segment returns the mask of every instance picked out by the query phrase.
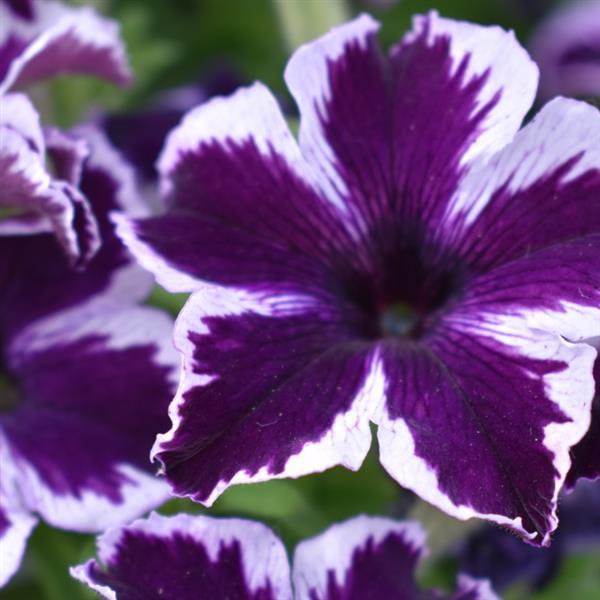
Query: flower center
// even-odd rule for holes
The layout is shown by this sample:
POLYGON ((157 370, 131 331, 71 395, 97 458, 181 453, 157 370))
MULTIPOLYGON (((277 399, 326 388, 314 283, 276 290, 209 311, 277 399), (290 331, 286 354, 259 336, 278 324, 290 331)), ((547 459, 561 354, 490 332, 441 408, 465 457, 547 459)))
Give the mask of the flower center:
POLYGON ((421 320, 420 316, 415 309, 405 303, 399 302, 392 305, 380 313, 379 322, 379 329, 384 337, 415 337, 418 333, 419 327, 421 320))
POLYGON ((0 414, 12 411, 18 404, 19 398, 18 388, 7 377, 0 374, 0 414))

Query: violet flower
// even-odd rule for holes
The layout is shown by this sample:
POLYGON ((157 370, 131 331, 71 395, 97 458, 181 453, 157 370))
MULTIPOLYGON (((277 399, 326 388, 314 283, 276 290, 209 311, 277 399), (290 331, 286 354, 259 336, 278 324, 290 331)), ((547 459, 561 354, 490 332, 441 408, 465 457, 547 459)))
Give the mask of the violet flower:
POLYGON ((547 544, 557 524, 556 499, 570 466, 569 450, 589 429, 595 349, 579 342, 600 333, 600 152, 600 112, 583 102, 561 99, 548 104, 530 124, 518 131, 536 95, 537 69, 510 32, 441 18, 435 14, 417 18, 413 30, 385 56, 376 42, 377 23, 364 15, 296 51, 284 75, 302 113, 299 146, 289 131, 273 96, 258 83, 224 99, 215 99, 192 111, 169 137, 159 164, 167 207, 164 215, 146 219, 118 218, 118 233, 140 262, 170 291, 194 291, 176 323, 175 344, 183 358, 182 380, 170 410, 173 429, 158 438, 153 450, 176 494, 209 504, 230 484, 304 475, 339 465, 358 470, 371 444, 369 421, 377 424, 381 463, 397 482, 458 519, 481 517, 512 528, 533 544, 547 544))
POLYGON ((17 570, 30 532, 40 517, 55 527, 84 532, 96 532, 138 516, 162 503, 168 496, 168 487, 154 476, 148 453, 156 433, 168 429, 167 407, 173 393, 178 360, 171 343, 172 320, 158 310, 138 305, 151 289, 151 278, 134 265, 113 231, 107 214, 116 208, 137 215, 147 214, 133 187, 133 173, 97 131, 82 128, 73 135, 89 144, 89 156, 70 154, 65 143, 59 163, 66 172, 79 173, 81 190, 93 206, 103 244, 84 272, 70 268, 52 234, 0 235, 0 547, 0 586, 17 570))
POLYGON ((576 96, 600 96, 600 0, 580 0, 561 7, 544 20, 535 30, 530 43, 530 49, 532 56, 539 66, 541 74, 539 92, 543 100, 559 95, 576 96))
POLYGON ((100 242, 97 225, 88 202, 79 189, 81 173, 72 165, 79 165, 87 155, 87 146, 84 140, 78 140, 55 129, 42 130, 38 113, 25 95, 15 93, 0 97, 0 138, 2 142, 0 149, 0 210, 5 212, 0 219, 0 235, 23 235, 50 231, 54 231, 72 265, 81 266, 88 262, 98 249, 100 242), (53 174, 48 169, 48 162, 53 164, 53 174))
MULTIPOLYGON (((38 114, 27 98, 21 94, 3 94, 11 87, 24 85, 49 76, 66 73, 85 73, 102 77, 123 84, 130 79, 124 47, 119 37, 117 23, 101 17, 89 8, 74 9, 52 1, 33 0, 29 2, 0 2, 0 140, 0 181, 0 235, 34 233, 53 229, 73 265, 82 266, 88 262, 99 246, 94 219, 87 202, 78 189, 78 173, 62 172, 59 165, 54 164, 54 171, 47 169, 47 159, 54 161, 63 151, 52 146, 64 144, 68 138, 59 134, 43 132, 38 114)), ((72 141, 70 152, 85 152, 84 144, 72 141)))
POLYGON ((434 590, 420 591, 415 580, 415 570, 419 561, 426 553, 424 532, 419 524, 375 517, 360 516, 333 526, 314 538, 301 542, 295 550, 291 574, 284 546, 271 530, 259 523, 237 519, 219 519, 181 514, 170 518, 153 513, 148 519, 108 531, 98 541, 99 562, 94 559, 71 569, 71 574, 105 597, 114 600, 143 600, 156 597, 181 600, 201 598, 233 598, 241 600, 336 600, 420 600, 450 598, 457 600, 493 600, 497 598, 487 582, 459 576, 457 591, 449 597, 434 590))

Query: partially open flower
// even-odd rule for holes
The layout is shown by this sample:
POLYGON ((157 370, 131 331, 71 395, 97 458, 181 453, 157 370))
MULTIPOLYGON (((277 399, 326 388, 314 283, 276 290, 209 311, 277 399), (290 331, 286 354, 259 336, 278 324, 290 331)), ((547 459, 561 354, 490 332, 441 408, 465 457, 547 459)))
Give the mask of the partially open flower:
POLYGON ((549 103, 532 122, 518 132, 536 94, 537 69, 510 32, 429 16, 416 18, 414 29, 386 55, 376 43, 377 23, 364 15, 296 51, 287 68, 286 80, 302 111, 299 146, 291 134, 272 95, 259 83, 190 112, 169 138, 160 162, 167 212, 150 219, 118 218, 119 234, 138 259, 170 291, 195 291, 178 318, 174 339, 183 359, 182 380, 171 408, 172 428, 153 448, 175 493, 209 504, 230 484, 302 475, 338 465, 358 470, 371 444, 369 421, 377 423, 381 463, 398 482, 456 518, 482 517, 510 527, 534 544, 547 544, 557 524, 556 499, 570 466, 569 452, 589 428, 595 349, 580 342, 600 332, 600 112, 583 102, 561 99, 549 103))
POLYGON ((0 4, 0 159, 0 235, 21 235, 50 230, 54 231, 73 266, 84 266, 98 249, 99 242, 96 224, 87 201, 79 189, 80 164, 87 155, 86 143, 54 130, 43 131, 38 113, 25 95, 4 93, 12 87, 25 85, 46 77, 68 73, 83 73, 105 78, 116 83, 127 83, 130 78, 126 55, 116 22, 101 17, 89 8, 73 8, 51 0, 8 1, 2 0, 0 4))
MULTIPOLYGON (((168 495, 167 485, 154 477, 149 452, 155 435, 168 428, 167 407, 173 393, 177 359, 171 344, 172 321, 160 311, 137 305, 148 295, 152 280, 134 264, 113 231, 107 214, 115 208, 140 215, 145 213, 133 187, 133 174, 97 131, 79 130, 76 138, 85 140, 91 152, 81 165, 80 186, 94 210, 103 244, 84 271, 71 269, 52 234, 0 235, 0 542, 0 585, 6 582, 19 566, 28 535, 39 517, 56 527, 93 533, 135 517, 163 502, 168 495)), ((70 163, 68 151, 60 157, 61 168, 74 174, 78 162, 70 163)))
POLYGON ((80 191, 82 165, 89 153, 86 141, 53 129, 43 130, 36 111, 26 96, 15 93, 1 97, 0 126, 0 181, 0 235, 25 235, 53 230, 72 265, 81 266, 87 263, 98 250, 100 243, 97 223, 87 200, 80 191))
POLYGON ((158 597, 168 600, 194 600, 198 598, 229 598, 239 600, 352 600, 417 600, 450 598, 454 600, 493 600, 497 598, 487 582, 459 576, 458 591, 449 596, 433 590, 421 591, 415 580, 415 570, 419 561, 426 553, 424 532, 418 524, 375 517, 360 516, 333 526, 323 533, 299 544, 295 551, 291 575, 284 546, 275 534, 262 524, 238 519, 219 519, 181 514, 170 518, 152 514, 149 519, 138 521, 127 527, 112 529, 98 539, 100 563, 93 559, 70 570, 73 576, 86 583, 104 597, 115 600, 142 600, 158 597))

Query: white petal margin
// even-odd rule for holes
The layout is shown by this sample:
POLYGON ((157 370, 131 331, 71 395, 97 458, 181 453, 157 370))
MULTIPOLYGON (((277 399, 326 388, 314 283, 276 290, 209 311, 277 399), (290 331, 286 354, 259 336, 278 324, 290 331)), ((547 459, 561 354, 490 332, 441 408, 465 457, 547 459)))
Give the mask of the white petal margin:
MULTIPOLYGON (((261 523, 239 519, 220 519, 199 515, 180 514, 170 517, 153 513, 146 519, 141 519, 124 528, 114 528, 99 537, 97 544, 100 561, 105 564, 118 559, 120 541, 125 532, 138 532, 163 539, 167 541, 176 534, 192 538, 206 550, 211 562, 216 562, 221 547, 238 541, 240 547, 245 578, 250 590, 255 591, 269 583, 277 600, 292 600, 289 565, 285 549, 279 538, 267 527, 261 523)), ((70 574, 110 599, 117 598, 109 588, 95 585, 90 572, 93 560, 70 569, 70 574)))
POLYGON ((37 523, 37 519, 20 507, 19 499, 15 492, 14 471, 8 451, 8 447, 5 436, 0 431, 0 464, 2 468, 2 475, 0 479, 0 520, 8 520, 7 528, 0 532, 0 588, 4 586, 19 568, 25 550, 28 537, 37 523))
MULTIPOLYGON (((25 550, 28 538, 37 523, 37 519, 28 513, 20 511, 15 511, 11 512, 7 512, 5 516, 11 521, 8 527, 0 536, 1 559, 0 560, 0 588, 4 586, 17 571, 21 563, 25 550)), ((4 512, 4 506, 0 506, 0 511, 4 512)))
POLYGON ((136 220, 130 218, 125 214, 118 212, 111 213, 111 219, 115 227, 116 234, 134 257, 139 265, 154 276, 158 284, 171 293, 191 292, 202 288, 207 284, 198 279, 183 272, 172 266, 149 245, 140 239, 136 230, 136 220))
MULTIPOLYGON (((549 531, 540 542, 544 546, 549 544, 551 534, 559 523, 556 513, 557 497, 571 465, 569 449, 580 440, 589 428, 594 385, 591 375, 597 351, 591 346, 567 342, 563 337, 569 329, 565 325, 561 335, 540 328, 553 320, 549 312, 533 311, 528 315, 484 315, 480 313, 471 318, 455 315, 456 327, 468 334, 480 337, 488 336, 530 359, 561 361, 569 365, 562 371, 548 374, 543 378, 548 396, 570 420, 565 423, 555 423, 545 426, 543 444, 554 457, 553 462, 558 475, 555 481, 549 531)), ((378 437, 381 463, 395 480, 441 510, 460 520, 478 517, 512 528, 526 538, 533 539, 538 534, 525 530, 521 517, 512 519, 504 515, 483 513, 469 505, 458 505, 440 489, 435 471, 421 458, 416 455, 414 440, 407 424, 403 419, 391 418, 384 406, 378 424, 378 437)), ((580 306, 580 315, 574 311, 565 317, 565 313, 555 313, 554 330, 558 329, 556 323, 569 317, 572 326, 569 332, 574 333, 576 328, 586 330, 593 321, 580 306)), ((594 309, 596 322, 595 330, 600 329, 600 309, 594 309)))
POLYGON ((294 552, 292 575, 296 599, 300 600, 309 599, 311 590, 315 590, 319 598, 327 598, 328 572, 333 570, 337 584, 342 587, 351 568, 353 556, 356 551, 365 547, 370 539, 375 546, 380 544, 391 534, 401 537, 405 544, 411 548, 418 560, 426 555, 426 534, 421 525, 415 522, 401 522, 386 518, 361 515, 338 524, 333 525, 324 532, 299 544, 294 552))
POLYGON ((319 187, 326 196, 343 209, 344 199, 348 191, 345 182, 341 179, 334 166, 336 158, 324 135, 318 113, 324 113, 327 102, 331 96, 327 62, 335 60, 343 55, 348 44, 357 43, 362 47, 366 46, 369 36, 379 31, 379 23, 367 15, 362 15, 347 23, 333 28, 328 33, 317 39, 299 47, 290 58, 284 74, 285 81, 299 108, 301 117, 299 135, 299 142, 303 154, 314 169, 319 171, 319 187))
MULTIPOLYGON (((372 356, 370 370, 362 387, 356 395, 349 410, 336 416, 331 428, 320 440, 306 444, 300 452, 290 457, 281 473, 273 475, 265 466, 252 475, 244 471, 237 472, 231 480, 219 482, 208 498, 201 502, 209 507, 231 484, 254 483, 283 478, 297 478, 311 473, 322 472, 339 464, 356 472, 363 463, 371 444, 370 421, 380 408, 384 390, 384 377, 378 361, 372 356)), ((167 433, 158 435, 151 453, 151 458, 160 461, 160 453, 175 436, 181 423, 180 409, 185 402, 185 395, 188 390, 211 383, 213 375, 195 373, 191 359, 194 354, 194 345, 189 339, 189 332, 208 333, 210 329, 202 322, 206 317, 238 315, 249 311, 268 316, 279 317, 302 310, 308 300, 301 298, 286 298, 262 299, 240 290, 235 291, 208 285, 200 291, 193 293, 184 306, 175 323, 174 342, 182 360, 178 390, 169 408, 169 415, 173 426, 167 433)))
POLYGON ((540 71, 525 49, 519 44, 513 31, 507 31, 497 26, 484 26, 440 17, 435 10, 426 15, 414 17, 413 29, 404 39, 402 43, 408 43, 423 32, 427 30, 429 43, 433 44, 435 38, 449 37, 453 72, 457 70, 465 57, 469 59, 465 74, 467 80, 489 72, 487 80, 478 97, 477 111, 494 98, 500 92, 500 100, 481 124, 481 134, 462 157, 462 164, 469 164, 476 156, 493 154, 510 142, 521 126, 524 118, 533 104, 536 95, 540 71))
POLYGON ((319 174, 312 170, 306 162, 294 137, 290 131, 277 100, 265 85, 259 82, 246 87, 241 87, 228 97, 216 97, 204 103, 187 113, 180 124, 169 135, 157 164, 161 179, 161 192, 167 196, 173 189, 172 178, 177 175, 177 168, 186 154, 193 153, 203 144, 218 143, 224 146, 231 142, 240 143, 251 140, 265 157, 270 157, 275 153, 285 160, 291 171, 313 188, 320 189, 323 182, 319 174))
MULTIPOLYGON (((105 336, 104 349, 116 352, 140 345, 153 345, 156 349, 153 359, 156 365, 170 368, 170 381, 175 389, 177 376, 176 368, 178 360, 171 341, 172 320, 162 311, 144 307, 133 307, 110 311, 91 311, 85 305, 79 309, 71 309, 40 320, 29 326, 13 339, 7 352, 12 368, 18 368, 20 360, 24 360, 33 353, 45 351, 60 343, 70 343, 91 336, 105 336)), ((84 490, 78 495, 56 494, 43 480, 33 466, 13 452, 9 463, 14 466, 14 478, 24 507, 41 516, 49 523, 57 527, 84 532, 97 532, 128 521, 163 503, 169 496, 168 486, 163 480, 128 464, 115 465, 116 470, 124 476, 120 493, 123 499, 117 504, 91 490, 84 490)))
POLYGON ((17 208, 17 216, 0 219, 0 235, 17 235, 53 231, 72 263, 76 263, 81 257, 84 262, 94 254, 100 243, 96 223, 86 200, 76 187, 65 181, 53 179, 46 169, 46 148, 38 115, 27 97, 21 94, 0 95, 0 175, 3 184, 0 190, 0 207, 17 208), (82 213, 89 244, 85 249, 80 247, 79 233, 76 229, 76 205, 82 213))
MULTIPOLYGON (((449 37, 454 71, 458 68, 465 57, 470 56, 465 76, 468 80, 489 70, 489 76, 479 97, 476 111, 489 102, 500 91, 502 97, 483 122, 481 134, 463 156, 463 164, 470 163, 476 155, 492 153, 507 144, 518 130, 535 97, 538 78, 538 69, 512 33, 497 27, 487 27, 441 18, 434 11, 426 16, 419 16, 414 19, 413 30, 407 34, 401 43, 409 44, 428 29, 428 43, 433 44, 435 37, 449 37)), ((334 168, 335 157, 325 138, 319 117, 331 95, 327 64, 343 55, 345 47, 351 43, 365 47, 369 37, 378 31, 380 25, 366 14, 348 23, 335 28, 322 37, 299 48, 291 58, 285 72, 285 80, 299 107, 301 115, 300 144, 303 154, 314 168, 320 170, 320 187, 330 199, 342 207, 346 186, 334 168)))
POLYGON ((34 17, 32 21, 21 19, 12 12, 6 4, 0 2, 0 46, 12 35, 27 44, 24 49, 11 63, 4 78, 0 83, 0 96, 14 86, 40 78, 65 73, 89 73, 123 84, 130 83, 131 77, 124 45, 121 39, 118 25, 115 21, 103 17, 89 7, 74 8, 53 0, 33 0, 34 17), (60 59, 49 62, 48 55, 60 51, 60 59))
POLYGON ((499 596, 493 591, 489 580, 476 579, 466 574, 458 574, 458 583, 457 587, 458 591, 452 596, 453 599, 458 600, 464 597, 474 600, 501 600, 499 596), (471 596, 474 592, 475 596, 471 596))
POLYGON ((600 168, 600 146, 597 142, 600 138, 600 113, 597 108, 582 101, 564 98, 557 98, 546 104, 528 125, 518 132, 511 143, 495 155, 478 160, 462 181, 449 206, 449 218, 459 215, 465 218, 468 225, 474 223, 496 191, 506 184, 508 193, 514 193, 526 189, 549 174, 570 159, 580 156, 579 160, 563 178, 563 184, 573 180, 588 170, 600 168))

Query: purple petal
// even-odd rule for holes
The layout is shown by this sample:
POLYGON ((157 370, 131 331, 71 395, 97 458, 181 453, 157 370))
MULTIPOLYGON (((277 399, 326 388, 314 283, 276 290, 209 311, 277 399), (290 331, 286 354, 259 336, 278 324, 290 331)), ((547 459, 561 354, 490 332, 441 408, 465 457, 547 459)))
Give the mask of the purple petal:
POLYGON ((77 137, 86 141, 92 151, 81 173, 80 189, 92 206, 102 240, 102 246, 83 272, 70 269, 52 235, 0 235, 1 262, 0 267, 0 280, 3 288, 0 297, 0 321, 6 332, 18 329, 41 316, 84 302, 108 301, 134 303, 145 298, 152 287, 152 279, 131 262, 129 255, 114 233, 108 214, 113 210, 120 209, 136 215, 146 212, 135 189, 133 173, 120 156, 108 144, 99 132, 86 127, 77 131, 77 137))
MULTIPOLYGON (((10 94, 2 98, 3 110, 0 116, 0 134, 2 138, 2 146, 0 150, 0 174, 3 184, 0 194, 0 206, 16 213, 0 220, 0 235, 20 235, 53 230, 72 263, 78 265, 85 264, 96 252, 100 243, 96 223, 87 201, 76 187, 77 181, 63 180, 60 170, 56 179, 47 172, 45 145, 37 113, 27 98, 19 94, 10 94)), ((57 154, 59 161, 68 151, 72 172, 80 169, 87 152, 84 141, 73 142, 69 150, 62 148, 57 154)), ((54 147, 59 133, 52 131, 50 142, 54 147)), ((52 147, 48 156, 53 157, 52 147)))
MULTIPOLYGON (((320 535, 300 543, 295 552, 293 564, 293 579, 296 597, 309 600, 357 600, 395 598, 406 600, 419 600, 425 598, 441 598, 446 597, 434 591, 424 592, 419 589, 415 577, 416 565, 426 553, 424 532, 420 525, 410 522, 399 522, 386 518, 359 516, 331 527, 320 535)), ((487 583, 460 576, 458 593, 451 595, 453 599, 493 600, 497 598, 487 583)))
POLYGON ((0 425, 9 455, 3 475, 16 482, 16 498, 20 498, 24 508, 41 516, 55 526, 81 531, 97 531, 132 518, 163 502, 167 495, 165 483, 154 477, 149 452, 156 434, 168 428, 167 409, 174 387, 173 377, 177 359, 170 342, 172 323, 164 314, 149 308, 125 308, 91 312, 84 306, 41 319, 14 337, 4 350, 6 375, 17 384, 23 395, 14 408, 0 416, 0 425))
POLYGON ((122 219, 119 223, 119 234, 141 263, 155 274, 162 285, 171 291, 196 290, 203 279, 255 289, 274 285, 283 290, 295 291, 323 271, 317 261, 337 247, 348 250, 348 238, 334 207, 318 195, 312 173, 308 169, 273 97, 262 85, 241 89, 229 98, 212 100, 192 111, 169 137, 159 164, 163 179, 162 187, 168 196, 169 213, 163 217, 132 223, 122 219))
POLYGON ((456 252, 475 270, 482 271, 553 244, 579 236, 600 232, 600 211, 598 207, 598 195, 600 191, 600 150, 595 140, 600 138, 600 114, 596 108, 576 100, 558 99, 546 105, 529 125, 524 128, 508 146, 489 160, 481 162, 473 168, 456 192, 448 217, 449 224, 455 223, 451 240, 456 252))
POLYGON ((379 424, 382 463, 399 482, 452 515, 463 519, 478 515, 511 527, 536 544, 548 545, 551 532, 557 527, 556 498, 570 466, 569 450, 588 430, 593 389, 591 374, 595 351, 589 345, 568 343, 598 334, 600 327, 599 274, 589 270, 600 250, 599 236, 557 246, 503 266, 473 281, 465 290, 463 299, 421 346, 392 342, 382 345, 384 368, 389 381, 387 413, 379 424))
POLYGON ((125 600, 141 600, 156 596, 189 600, 200 598, 227 598, 243 600, 292 600, 287 557, 282 543, 268 528, 261 524, 237 519, 217 519, 201 516, 177 515, 169 518, 153 513, 147 520, 139 520, 124 528, 111 530, 99 538, 98 548, 101 565, 94 559, 71 569, 72 576, 86 584, 106 598, 125 600))
POLYGON ((566 485, 568 489, 574 489, 576 482, 580 479, 584 479, 595 480, 600 478, 600 356, 595 361, 594 374, 596 393, 592 405, 591 423, 587 432, 580 442, 572 448, 572 465, 566 480, 566 485))
POLYGON ((530 47, 532 56, 539 66, 541 71, 540 94, 544 99, 558 95, 577 96, 600 96, 600 3, 593 0, 570 3, 554 12, 539 25, 531 40, 530 47))
POLYGON ((485 27, 443 19, 432 13, 415 19, 413 30, 385 58, 374 37, 378 26, 370 17, 363 16, 300 48, 293 56, 286 70, 286 81, 299 106, 301 114, 300 143, 304 155, 325 180, 322 186, 327 195, 348 206, 352 216, 359 224, 383 218, 383 212, 400 212, 406 217, 426 214, 433 223, 445 205, 465 166, 478 154, 490 152, 502 146, 512 138, 533 101, 537 79, 536 68, 512 35, 498 28, 485 27))
POLYGON ((70 73, 88 74, 106 79, 122 85, 130 82, 131 78, 124 47, 120 37, 118 24, 112 20, 102 17, 89 7, 74 8, 50 0, 36 0, 33 4, 35 17, 31 22, 23 20, 12 12, 4 3, 0 4, 0 20, 3 26, 0 32, 0 95, 15 86, 22 86, 52 76, 70 73))
POLYGON ((304 303, 301 299, 262 304, 251 297, 242 298, 218 290, 208 289, 192 296, 181 313, 176 326, 175 343, 183 358, 183 372, 177 395, 170 408, 173 427, 169 433, 158 437, 153 453, 162 463, 175 493, 209 504, 229 485, 278 477, 295 477, 341 464, 355 470, 361 465, 370 445, 369 419, 382 393, 380 376, 370 371, 369 344, 349 339, 346 324, 328 321, 319 311, 327 308, 304 303))

